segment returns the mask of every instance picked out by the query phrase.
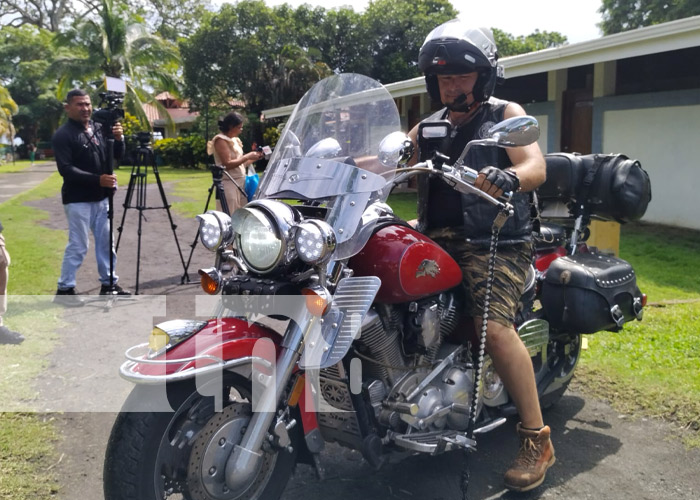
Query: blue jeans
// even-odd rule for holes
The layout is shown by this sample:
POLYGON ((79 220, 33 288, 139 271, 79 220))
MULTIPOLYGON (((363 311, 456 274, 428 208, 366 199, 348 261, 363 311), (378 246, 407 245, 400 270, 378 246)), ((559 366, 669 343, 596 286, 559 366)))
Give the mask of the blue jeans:
MULTIPOLYGON (((60 277, 58 281, 58 288, 63 290, 75 287, 76 283, 76 274, 86 255, 89 247, 89 231, 92 231, 95 242, 95 251, 100 283, 104 285, 110 285, 109 269, 110 265, 110 250, 109 245, 110 231, 108 217, 108 198, 98 202, 85 202, 64 204, 64 208, 68 222, 69 228, 68 243, 65 250, 60 277)), ((113 263, 113 284, 117 283, 118 277, 115 273, 117 258, 112 247, 113 263)))

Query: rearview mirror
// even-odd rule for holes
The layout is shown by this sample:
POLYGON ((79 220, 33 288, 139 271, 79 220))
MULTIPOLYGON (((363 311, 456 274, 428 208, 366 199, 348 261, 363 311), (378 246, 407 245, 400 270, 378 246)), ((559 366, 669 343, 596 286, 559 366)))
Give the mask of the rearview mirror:
POLYGON ((378 157, 383 166, 391 168, 407 163, 412 157, 414 153, 414 146, 412 140, 404 133, 399 131, 388 134, 380 143, 378 157))
POLYGON ((540 132, 537 120, 531 116, 517 116, 505 120, 495 125, 487 131, 487 137, 495 141, 498 146, 507 147, 519 147, 531 144, 538 140, 540 132))
POLYGON ((471 147, 480 145, 484 146, 513 147, 520 147, 529 145, 537 141, 539 137, 539 128, 537 120, 531 116, 526 115, 513 117, 499 122, 488 130, 485 138, 471 141, 466 145, 461 155, 455 164, 457 166, 463 165, 467 154, 471 147))

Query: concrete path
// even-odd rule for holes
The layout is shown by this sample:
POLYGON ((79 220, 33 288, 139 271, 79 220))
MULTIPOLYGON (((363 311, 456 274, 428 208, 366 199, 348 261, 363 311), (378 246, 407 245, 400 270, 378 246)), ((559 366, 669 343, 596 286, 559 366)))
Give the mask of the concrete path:
POLYGON ((42 162, 18 172, 3 172, 2 166, 0 166, 0 204, 12 198, 37 186, 57 170, 54 162, 42 162))

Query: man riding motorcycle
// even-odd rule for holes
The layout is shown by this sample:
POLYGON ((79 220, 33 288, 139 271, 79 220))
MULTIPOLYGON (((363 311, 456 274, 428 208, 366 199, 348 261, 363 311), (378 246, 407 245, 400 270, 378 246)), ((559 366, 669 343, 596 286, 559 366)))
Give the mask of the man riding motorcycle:
MULTIPOLYGON (((512 191, 514 213, 500 230, 486 331, 486 347, 507 390, 515 402, 521 421, 516 428, 520 438, 520 451, 504 478, 505 486, 514 491, 527 491, 543 483, 546 471, 555 461, 549 426, 544 425, 539 404, 532 364, 527 350, 513 326, 526 275, 532 259, 532 243, 528 192, 544 183, 546 172, 544 159, 538 145, 534 143, 528 146, 505 149, 489 146, 474 147, 470 150, 465 163, 480 171, 475 186, 494 197, 512 191)), ((453 129, 440 151, 448 152, 452 164, 458 159, 468 141, 484 137, 485 132, 496 123, 511 117, 526 115, 521 105, 491 97, 499 76, 498 53, 492 32, 487 28, 469 29, 456 19, 436 27, 428 36, 419 52, 419 66, 425 75, 427 90, 431 98, 445 107, 424 121, 448 120, 453 129)), ((488 278, 489 244, 497 208, 473 194, 460 194, 438 177, 420 176, 418 187, 418 228, 448 251, 462 268, 468 311, 474 319, 476 331, 481 331, 488 278)), ((420 149, 417 126, 408 134, 420 149)), ((425 159, 426 151, 418 151, 412 162, 425 159)))

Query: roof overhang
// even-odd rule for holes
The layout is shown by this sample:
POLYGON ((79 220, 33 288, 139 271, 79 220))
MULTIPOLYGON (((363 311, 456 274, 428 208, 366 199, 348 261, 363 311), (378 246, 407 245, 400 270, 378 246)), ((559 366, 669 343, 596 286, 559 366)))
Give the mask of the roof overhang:
MULTIPOLYGON (((500 60, 505 69, 506 77, 512 78, 590 64, 610 61, 700 46, 700 16, 687 18, 607 36, 587 41, 504 58, 500 60)), ((424 76, 413 79, 392 83, 385 86, 394 98, 426 93, 424 76)), ((266 118, 277 118, 290 115, 295 105, 289 105, 262 111, 266 118)))

